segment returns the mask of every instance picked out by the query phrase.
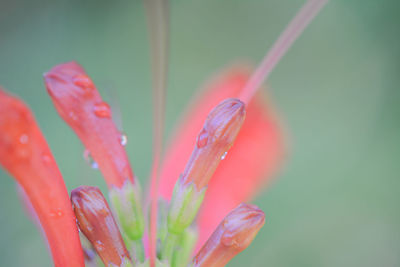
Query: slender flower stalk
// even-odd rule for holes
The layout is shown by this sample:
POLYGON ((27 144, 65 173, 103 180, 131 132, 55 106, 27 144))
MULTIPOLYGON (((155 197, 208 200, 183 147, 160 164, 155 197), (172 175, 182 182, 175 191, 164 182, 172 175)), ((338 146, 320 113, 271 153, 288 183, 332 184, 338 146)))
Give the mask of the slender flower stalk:
POLYGON ((169 11, 169 0, 144 0, 147 16, 147 20, 150 44, 151 51, 150 51, 152 75, 152 81, 153 103, 154 110, 153 115, 153 160, 150 184, 150 207, 149 240, 149 245, 150 263, 151 267, 155 266, 156 250, 157 219, 158 203, 158 186, 160 174, 160 165, 163 145, 164 121, 165 105, 167 82, 168 63, 169 11))
POLYGON ((228 214, 216 229, 193 260, 192 265, 194 267, 223 267, 234 257, 249 246, 265 222, 265 216, 262 210, 254 205, 246 204, 241 204, 228 214))
POLYGON ((109 207, 104 197, 99 189, 95 187, 86 186, 82 186, 75 189, 71 192, 71 200, 79 228, 90 242, 106 266, 112 266, 110 265, 121 266, 128 263, 130 260, 130 256, 126 248, 119 230, 109 207))
POLYGON ((302 7, 283 32, 279 37, 272 47, 267 53, 259 66, 248 81, 241 94, 240 99, 246 103, 248 103, 259 89, 264 81, 268 79, 269 75, 280 60, 286 53, 291 46, 328 1, 329 0, 307 0, 306 4, 302 7))
POLYGON ((6 93, 0 87, 0 163, 16 180, 27 195, 45 233, 53 258, 54 263, 56 267, 74 267, 84 266, 84 260, 74 216, 69 200, 68 193, 62 177, 54 158, 29 108, 19 99, 6 93))

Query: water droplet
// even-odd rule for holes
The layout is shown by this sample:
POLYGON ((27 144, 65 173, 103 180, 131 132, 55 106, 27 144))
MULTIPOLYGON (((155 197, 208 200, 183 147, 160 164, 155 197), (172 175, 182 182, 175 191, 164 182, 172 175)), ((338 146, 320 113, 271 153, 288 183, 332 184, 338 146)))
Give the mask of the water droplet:
POLYGON ((22 144, 27 144, 29 140, 29 138, 27 134, 22 134, 19 139, 19 142, 22 144))
POLYGON ((31 153, 31 149, 28 143, 29 143, 29 136, 26 134, 16 135, 15 150, 14 148, 13 153, 15 153, 15 156, 21 159, 26 159, 31 153))
POLYGON ((198 134, 197 143, 197 147, 200 148, 205 147, 203 146, 207 145, 208 139, 208 132, 203 128, 199 135, 198 134))
POLYGON ((51 158, 48 154, 44 153, 43 152, 42 157, 43 162, 47 164, 51 162, 51 158))
POLYGON ((93 161, 93 164, 92 162, 91 166, 93 169, 98 169, 98 167, 99 167, 97 162, 93 161))
POLYGON ((94 105, 94 112, 97 117, 106 118, 110 118, 111 116, 111 111, 109 106, 106 102, 102 102, 94 105))
POLYGON ((94 245, 97 251, 103 251, 105 248, 104 244, 99 240, 97 240, 94 245))
POLYGON ((89 150, 87 149, 85 149, 83 155, 83 156, 85 160, 91 167, 91 168, 96 169, 98 169, 98 163, 95 161, 94 160, 91 155, 89 150))
POLYGON ((77 121, 78 119, 77 114, 76 116, 75 112, 71 111, 69 112, 69 116, 73 121, 77 121))
POLYGON ((127 136, 123 133, 121 133, 120 139, 120 143, 122 146, 126 146, 128 141, 127 136))
POLYGON ((224 160, 226 157, 228 153, 229 152, 223 152, 225 153, 221 156, 221 160, 224 160))
POLYGON ((52 217, 62 217, 63 215, 63 211, 61 209, 57 208, 57 209, 51 212, 50 215, 52 217))
POLYGON ((73 77, 73 83, 77 86, 81 88, 85 91, 88 92, 93 88, 94 88, 94 85, 90 78, 86 75, 80 74, 73 77))

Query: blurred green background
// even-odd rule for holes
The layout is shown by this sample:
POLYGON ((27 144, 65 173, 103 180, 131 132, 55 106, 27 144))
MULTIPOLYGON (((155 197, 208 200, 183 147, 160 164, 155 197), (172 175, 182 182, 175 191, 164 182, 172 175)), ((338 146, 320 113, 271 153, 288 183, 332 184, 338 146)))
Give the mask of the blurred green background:
MULTIPOLYGON (((400 72, 399 1, 332 0, 299 39, 270 76, 271 89, 269 93, 286 127, 289 153, 285 166, 274 183, 254 201, 267 213, 267 223, 251 247, 231 262, 229 266, 380 266, 400 266, 400 163, 400 72)), ((54 153, 69 189, 85 184, 105 186, 98 171, 90 169, 82 158, 83 146, 57 115, 43 85, 42 74, 56 64, 71 60, 79 61, 92 77, 107 100, 118 103, 124 128, 129 140, 127 149, 135 171, 145 185, 151 162, 151 143, 152 117, 150 83, 149 48, 142 1, 62 1, 0 0, 0 84, 26 101, 31 107, 54 153)), ((167 137, 189 100, 202 83, 226 65, 242 60, 258 62, 304 1, 297 0, 249 1, 191 1, 176 0, 171 3, 170 62, 166 118, 167 137)), ((52 266, 51 261, 40 235, 25 215, 15 192, 15 182, 0 169, 0 266, 52 266)))

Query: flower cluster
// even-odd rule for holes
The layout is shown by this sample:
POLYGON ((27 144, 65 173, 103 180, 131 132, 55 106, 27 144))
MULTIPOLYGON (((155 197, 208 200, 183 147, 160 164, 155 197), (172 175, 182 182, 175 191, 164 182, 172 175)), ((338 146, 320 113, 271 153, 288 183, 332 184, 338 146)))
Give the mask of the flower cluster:
POLYGON ((110 107, 102 98, 92 80, 77 62, 69 62, 55 66, 44 75, 45 86, 60 116, 76 134, 100 170, 107 184, 110 204, 98 188, 90 186, 81 186, 73 190, 70 197, 60 171, 48 145, 35 120, 32 112, 20 99, 8 93, 0 87, 0 164, 16 180, 30 213, 44 233, 56 267, 96 266, 99 259, 107 266, 197 266, 224 266, 236 255, 249 246, 265 222, 265 215, 257 206, 241 203, 250 200, 268 180, 280 165, 284 149, 281 131, 274 114, 262 94, 257 91, 279 60, 324 4, 328 0, 308 0, 266 56, 258 69, 251 75, 247 68, 239 67, 230 68, 209 83, 206 89, 190 107, 181 126, 173 137, 161 167, 159 189, 151 201, 158 204, 158 220, 147 222, 147 203, 143 204, 142 191, 129 162, 125 148, 126 138, 118 129, 113 121, 110 107), (152 225, 156 225, 156 252, 152 247, 152 225))
MULTIPOLYGON (((55 67, 44 75, 46 87, 59 114, 75 132, 98 165, 108 185, 112 210, 99 188, 83 185, 72 191, 70 200, 60 172, 48 146, 30 110, 21 100, 1 90, 0 144, 1 148, 0 161, 6 170, 14 176, 25 192, 46 235, 56 266, 83 266, 85 255, 87 261, 93 260, 90 251, 95 251, 106 266, 137 266, 149 264, 143 244, 145 229, 141 190, 130 166, 119 132, 112 120, 110 108, 102 99, 96 87, 80 65, 75 62, 69 62, 55 67), (82 250, 78 229, 91 244, 82 250)), ((190 263, 194 266, 223 266, 234 256, 248 246, 265 221, 264 213, 255 206, 242 204, 228 214, 192 260, 191 256, 197 240, 197 232, 193 223, 205 196, 208 185, 220 162, 224 160, 238 135, 246 116, 245 104, 236 98, 226 98, 242 86, 246 75, 243 71, 235 70, 222 77, 211 86, 212 95, 216 85, 220 96, 212 96, 213 102, 220 98, 225 98, 209 112, 197 138, 193 138, 194 150, 176 183, 169 203, 165 202, 159 206, 168 211, 164 217, 160 216, 156 265, 185 266, 190 263)), ((254 135, 264 131, 270 134, 274 131, 277 139, 269 142, 278 143, 279 131, 274 122, 265 112, 265 105, 250 104, 256 110, 250 113, 251 132, 253 136, 246 135, 238 138, 238 142, 248 142, 250 137, 255 144, 246 148, 247 153, 264 150, 263 144, 254 135)), ((236 170, 247 169, 249 164, 237 162, 242 151, 233 151, 228 157, 237 165, 236 170)), ((165 162, 162 183, 174 178, 168 174, 168 162, 165 162)), ((243 187, 255 184, 256 178, 240 179, 243 187)), ((224 178, 225 184, 238 179, 234 176, 224 178)), ((279 149, 275 149, 273 157, 279 157, 279 149)), ((263 156, 258 164, 262 166, 266 160, 263 156)))

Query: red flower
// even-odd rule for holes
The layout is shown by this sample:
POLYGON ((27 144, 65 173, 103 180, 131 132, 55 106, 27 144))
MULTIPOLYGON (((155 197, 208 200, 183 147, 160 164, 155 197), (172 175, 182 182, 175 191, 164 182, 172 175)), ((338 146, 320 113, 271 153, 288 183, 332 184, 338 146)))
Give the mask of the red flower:
POLYGON ((23 188, 27 195, 38 217, 46 235, 53 257, 55 266, 83 266, 84 264, 82 251, 79 240, 78 232, 75 221, 75 217, 70 204, 68 193, 60 172, 49 148, 31 112, 23 102, 13 96, 6 94, 0 87, 0 162, 3 166, 16 180, 23 188))

